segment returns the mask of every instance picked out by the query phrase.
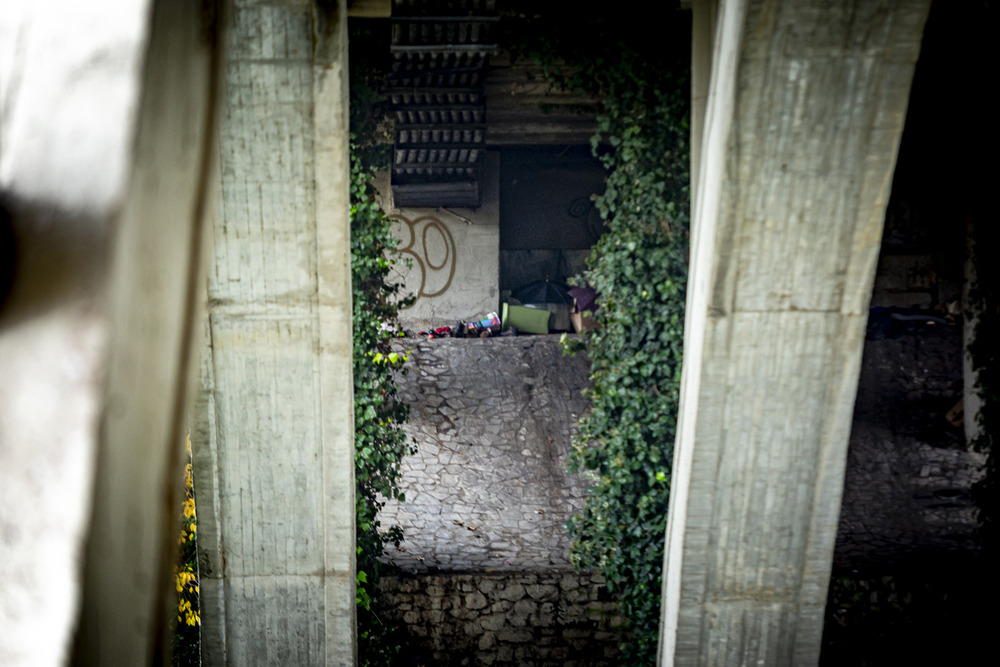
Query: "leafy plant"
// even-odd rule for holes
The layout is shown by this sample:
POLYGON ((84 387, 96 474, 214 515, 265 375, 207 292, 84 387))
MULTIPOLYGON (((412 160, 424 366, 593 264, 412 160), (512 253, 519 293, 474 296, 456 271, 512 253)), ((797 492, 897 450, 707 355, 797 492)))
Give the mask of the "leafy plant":
MULTIPOLYGON (((658 631, 664 538, 680 382, 689 227, 689 146, 687 62, 689 25, 679 15, 673 22, 656 22, 660 34, 648 39, 632 25, 619 25, 611 15, 569 13, 586 24, 557 31, 530 7, 520 17, 537 27, 513 32, 519 53, 540 59, 550 80, 566 89, 599 97, 598 131, 591 146, 608 171, 605 191, 595 202, 609 229, 594 247, 583 279, 599 292, 598 328, 585 332, 583 345, 591 358, 591 408, 579 422, 570 469, 591 471, 594 479, 583 511, 567 523, 573 541, 571 559, 578 568, 598 568, 618 597, 630 634, 622 649, 623 665, 655 664, 658 631), (583 41, 550 36, 584 34, 583 41)), ((568 351, 580 346, 571 341, 568 351)))
POLYGON ((410 440, 400 426, 408 418, 409 406, 398 400, 395 375, 400 372, 407 357, 391 349, 391 342, 397 335, 400 285, 387 282, 388 275, 394 261, 386 253, 395 246, 388 218, 379 207, 372 184, 373 169, 364 167, 356 151, 352 151, 351 170, 351 232, 353 295, 355 453, 358 571, 357 589, 359 644, 359 654, 362 665, 387 664, 386 651, 392 651, 392 644, 384 641, 385 635, 393 629, 385 626, 377 614, 378 580, 382 565, 379 559, 387 542, 400 543, 403 534, 397 526, 382 531, 377 515, 386 499, 406 500, 399 488, 400 466, 404 456, 415 451, 410 440))
POLYGON ((177 596, 177 613, 174 631, 173 650, 173 662, 175 666, 200 665, 200 615, 199 596, 200 592, 197 557, 197 519, 193 485, 190 436, 186 442, 187 460, 184 471, 184 500, 181 513, 181 530, 178 538, 179 556, 175 568, 175 585, 177 596))
MULTIPOLYGON (((391 282, 389 275, 396 260, 390 254, 398 242, 391 232, 391 222, 381 208, 374 184, 376 170, 387 157, 384 132, 377 129, 383 118, 380 93, 381 69, 364 55, 378 49, 366 51, 352 48, 351 101, 352 122, 350 187, 351 201, 351 254, 353 297, 353 348, 357 538, 357 586, 359 661, 361 665, 389 665, 400 651, 401 642, 393 637, 397 629, 386 625, 379 615, 378 581, 382 566, 379 560, 387 543, 399 544, 403 534, 397 526, 383 531, 377 513, 387 499, 406 500, 398 487, 402 457, 416 450, 401 427, 408 417, 409 407, 398 399, 395 377, 404 370, 406 355, 392 350, 392 341, 401 335, 397 312, 412 299, 402 298, 402 285, 391 282)), ((354 29, 352 36, 352 46, 371 46, 371 35, 354 29)))

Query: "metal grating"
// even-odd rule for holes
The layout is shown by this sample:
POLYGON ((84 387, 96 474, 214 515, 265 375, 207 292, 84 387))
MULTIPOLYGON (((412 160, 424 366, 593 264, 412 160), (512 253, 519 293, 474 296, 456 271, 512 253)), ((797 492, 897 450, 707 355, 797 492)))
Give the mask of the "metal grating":
POLYGON ((478 207, 480 203, 480 167, 486 136, 484 87, 489 56, 494 53, 493 28, 498 19, 494 0, 394 0, 392 20, 392 63, 387 92, 396 123, 396 131, 392 170, 392 189, 396 207, 426 207, 447 206, 478 207))

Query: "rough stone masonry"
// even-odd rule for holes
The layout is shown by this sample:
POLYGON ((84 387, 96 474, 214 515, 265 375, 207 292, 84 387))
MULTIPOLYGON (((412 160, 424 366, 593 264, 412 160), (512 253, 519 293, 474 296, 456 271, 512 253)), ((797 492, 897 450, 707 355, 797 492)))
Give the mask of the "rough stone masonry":
POLYGON ((404 460, 401 485, 407 502, 389 502, 381 514, 382 524, 403 526, 406 538, 399 549, 389 546, 386 558, 403 572, 383 579, 387 613, 404 625, 429 664, 554 665, 610 665, 616 650, 621 620, 598 575, 573 573, 568 558, 569 541, 563 523, 582 506, 587 482, 582 476, 568 474, 566 461, 575 420, 587 407, 581 391, 587 386, 589 363, 584 355, 565 357, 557 336, 515 338, 403 340, 399 348, 409 356, 408 372, 400 381, 401 398, 413 407, 406 430, 418 440, 418 453, 404 460))

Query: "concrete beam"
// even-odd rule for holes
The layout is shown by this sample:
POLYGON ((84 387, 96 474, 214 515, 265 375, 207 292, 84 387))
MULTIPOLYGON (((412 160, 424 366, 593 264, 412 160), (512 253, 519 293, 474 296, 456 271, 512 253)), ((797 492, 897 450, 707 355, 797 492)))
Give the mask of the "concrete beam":
POLYGON ((388 18, 391 16, 392 4, 391 0, 348 0, 348 12, 350 17, 355 18, 388 18))
POLYGON ((660 660, 663 665, 806 665, 818 662, 824 608, 838 518, 845 460, 868 307, 884 213, 929 1, 828 3, 817 0, 722 0, 714 34, 711 76, 697 183, 680 420, 667 533, 660 660))
MULTIPOLYGON (((713 37, 718 17, 718 0, 692 0, 689 7, 692 11, 691 95, 690 144, 691 155, 690 160, 691 188, 692 194, 697 192, 705 118, 712 67, 713 37)), ((696 212, 692 209, 691 214, 692 219, 696 219, 696 212)))
POLYGON ((206 665, 235 664, 352 665, 355 661, 355 599, 353 411, 347 121, 346 3, 295 1, 267 3, 236 1, 230 38, 227 89, 220 136, 221 195, 214 225, 214 251, 210 262, 207 349, 193 438, 203 597, 203 659, 206 665))
POLYGON ((136 665, 161 660, 178 523, 183 417, 191 349, 189 334, 199 303, 200 232, 207 202, 218 61, 211 2, 196 6, 167 2, 100 2, 88 4, 56 1, 19 4, 0 12, 0 136, 3 148, 0 169, 6 218, 0 222, 13 232, 15 268, 10 294, 0 296, 0 355, 5 364, 0 400, 0 555, 6 573, 0 582, 0 664, 11 665, 93 664, 136 665), (69 642, 81 608, 75 648, 69 642))
POLYGON ((111 331, 106 404, 98 462, 93 519, 86 557, 84 597, 75 658, 78 664, 131 665, 152 662, 169 651, 170 626, 176 614, 173 576, 182 492, 182 463, 193 377, 197 368, 196 325, 203 309, 203 229, 212 204, 218 93, 222 74, 222 55, 218 48, 220 7, 211 3, 195 6, 159 1, 154 5, 129 189, 122 206, 112 253, 113 274, 110 284, 111 331))

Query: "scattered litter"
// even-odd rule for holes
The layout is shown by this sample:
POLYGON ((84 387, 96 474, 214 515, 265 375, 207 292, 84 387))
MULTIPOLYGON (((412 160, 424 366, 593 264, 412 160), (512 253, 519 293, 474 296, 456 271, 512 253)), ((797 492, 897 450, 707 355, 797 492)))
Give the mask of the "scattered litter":
POLYGON ((866 335, 867 340, 879 340, 898 337, 904 334, 911 334, 941 326, 955 325, 954 317, 945 312, 946 317, 941 317, 942 312, 915 308, 881 307, 871 307, 869 313, 866 335))
POLYGON ((959 398, 956 404, 946 413, 945 417, 946 421, 954 427, 961 427, 964 423, 964 398, 959 398))
POLYGON ((501 317, 494 310, 479 319, 457 321, 454 326, 444 326, 418 331, 417 335, 433 339, 445 337, 472 338, 506 337, 524 334, 544 334, 556 331, 573 331, 577 332, 598 326, 589 314, 599 308, 597 302, 600 296, 594 289, 588 286, 568 287, 564 284, 551 281, 536 281, 513 291, 509 300, 503 303, 501 317))

